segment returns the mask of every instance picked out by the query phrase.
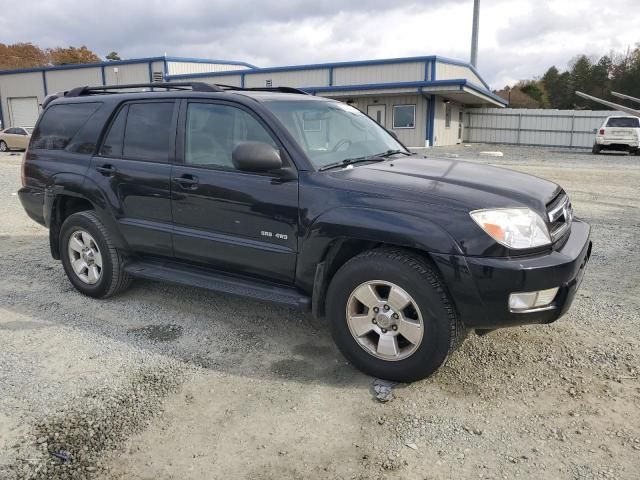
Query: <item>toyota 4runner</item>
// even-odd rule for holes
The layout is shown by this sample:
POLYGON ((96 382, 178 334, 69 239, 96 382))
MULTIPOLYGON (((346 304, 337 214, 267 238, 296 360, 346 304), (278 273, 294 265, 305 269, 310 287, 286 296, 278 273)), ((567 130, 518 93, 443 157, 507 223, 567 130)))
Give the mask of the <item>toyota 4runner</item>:
POLYGON ((108 87, 82 87, 46 98, 24 161, 20 201, 31 218, 48 228, 51 256, 60 260, 70 281, 82 294, 103 299, 125 289, 135 277, 172 282, 304 308, 325 319, 337 346, 350 362, 368 374, 401 382, 426 377, 438 369, 471 329, 481 332, 508 326, 552 323, 567 311, 577 291, 591 253, 590 226, 573 216, 571 202, 562 188, 553 182, 514 171, 451 159, 425 159, 411 154, 393 135, 363 113, 345 103, 313 96, 292 88, 248 89, 199 83, 169 83, 108 87))

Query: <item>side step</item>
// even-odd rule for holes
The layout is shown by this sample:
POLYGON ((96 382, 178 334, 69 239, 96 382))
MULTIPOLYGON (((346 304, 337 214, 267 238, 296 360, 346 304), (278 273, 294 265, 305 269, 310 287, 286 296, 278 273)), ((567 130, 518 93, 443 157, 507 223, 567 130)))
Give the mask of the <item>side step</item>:
POLYGON ((171 263, 162 263, 142 260, 127 263, 124 268, 126 272, 136 277, 207 289, 224 293, 292 306, 305 310, 309 310, 311 305, 311 298, 293 288, 264 281, 249 279, 187 265, 171 263))

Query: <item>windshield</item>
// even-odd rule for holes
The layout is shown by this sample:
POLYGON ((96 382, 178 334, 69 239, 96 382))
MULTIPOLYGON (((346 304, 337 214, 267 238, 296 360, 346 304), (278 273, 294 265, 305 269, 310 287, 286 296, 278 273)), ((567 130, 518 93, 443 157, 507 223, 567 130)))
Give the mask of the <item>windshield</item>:
POLYGON ((630 117, 616 117, 608 119, 607 127, 625 127, 636 128, 640 127, 640 123, 638 118, 630 117))
POLYGON ((264 105, 278 118, 307 154, 316 169, 347 160, 378 155, 397 150, 407 152, 405 148, 377 123, 361 111, 344 103, 330 101, 277 101, 265 102, 264 105))

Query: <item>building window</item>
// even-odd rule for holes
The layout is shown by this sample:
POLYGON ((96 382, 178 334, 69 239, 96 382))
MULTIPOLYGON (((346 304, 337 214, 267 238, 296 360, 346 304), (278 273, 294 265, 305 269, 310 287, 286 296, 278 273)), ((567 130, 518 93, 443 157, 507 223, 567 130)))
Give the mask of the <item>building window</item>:
POLYGON ((164 76, 163 72, 153 72, 152 77, 152 82, 155 83, 160 83, 164 82, 164 76))
POLYGON ((452 107, 450 102, 446 100, 445 105, 445 128, 450 128, 451 124, 452 107))
POLYGON ((393 105, 393 129, 411 129, 415 128, 416 108, 416 105, 393 105))

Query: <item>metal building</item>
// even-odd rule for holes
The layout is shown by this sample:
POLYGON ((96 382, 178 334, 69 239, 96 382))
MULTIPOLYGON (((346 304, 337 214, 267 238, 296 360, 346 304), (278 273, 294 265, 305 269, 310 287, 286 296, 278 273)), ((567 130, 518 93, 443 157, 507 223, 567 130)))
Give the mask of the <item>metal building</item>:
POLYGON ((168 75, 210 72, 232 71, 254 69, 254 66, 243 62, 171 57, 153 57, 147 58, 124 60, 91 64, 71 65, 0 71, 0 122, 3 128, 14 126, 33 126, 38 116, 41 103, 48 94, 67 90, 84 85, 102 85, 157 82, 162 82, 168 75))
POLYGON ((102 63, 94 65, 80 65, 0 72, 0 110, 5 126, 31 126, 37 117, 38 107, 46 94, 83 85, 98 85, 173 80, 193 80, 244 87, 267 87, 288 86, 300 88, 312 94, 338 99, 349 103, 365 112, 395 134, 409 147, 419 147, 454 144, 463 141, 463 111, 465 107, 492 106, 504 107, 506 103, 492 92, 475 68, 468 63, 438 56, 417 57, 290 66, 267 68, 259 68, 246 63, 169 57, 160 57, 102 63))

